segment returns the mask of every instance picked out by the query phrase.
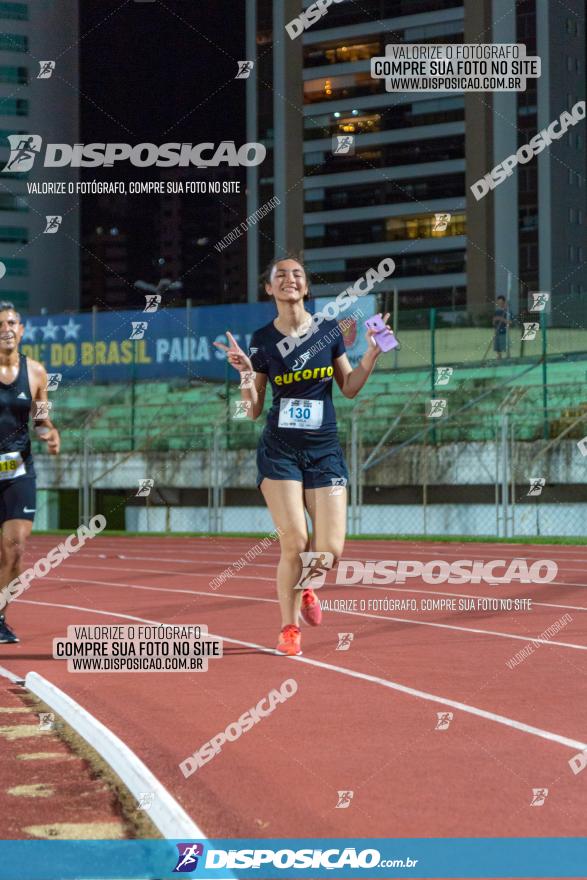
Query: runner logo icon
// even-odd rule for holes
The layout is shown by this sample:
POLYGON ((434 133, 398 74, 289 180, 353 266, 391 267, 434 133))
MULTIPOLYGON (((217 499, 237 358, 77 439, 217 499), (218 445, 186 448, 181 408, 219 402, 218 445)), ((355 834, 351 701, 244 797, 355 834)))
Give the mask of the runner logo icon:
POLYGON ((36 157, 40 151, 42 144, 42 140, 41 136, 35 135, 8 135, 7 139, 9 143, 11 152, 8 161, 3 169, 4 172, 28 172, 32 167, 36 157))
POLYGON ((447 730, 454 716, 453 712, 437 712, 437 718, 438 720, 436 725, 435 730, 447 730))
POLYGON ((330 490, 329 495, 334 496, 343 494, 346 486, 347 485, 347 481, 345 477, 341 477, 339 478, 331 478, 332 486, 330 490))
POLYGON ((333 553, 327 552, 306 551, 299 554, 302 564, 302 572, 298 583, 294 589, 305 589, 309 588, 316 589, 323 586, 327 571, 332 568, 334 561, 333 553))
POLYGON ((204 848, 202 844, 195 844, 181 843, 176 845, 178 850, 178 858, 177 863, 173 871, 175 873, 190 873, 196 869, 198 865, 198 857, 202 856, 204 852, 204 848))
POLYGON ((301 370, 311 357, 310 352, 306 351, 301 354, 296 360, 292 366, 292 371, 301 370))
POLYGON ((154 792, 143 792, 139 794, 137 805, 137 811, 147 811, 153 806, 154 798, 154 792))
POLYGON ((335 155, 355 155, 355 140, 354 135, 335 135, 332 140, 332 153, 335 155))
POLYGON ((150 495, 151 491, 154 486, 154 480, 150 478, 139 480, 139 487, 135 497, 146 497, 150 495))
POLYGON ((54 713, 42 712, 39 715, 39 730, 47 731, 53 729, 55 718, 54 713))
POLYGON ((54 72, 56 64, 54 60, 42 60, 44 61, 39 61, 40 69, 36 79, 47 79, 51 78, 53 72, 54 72))
POLYGON ((44 231, 45 234, 55 234, 59 229, 62 222, 62 215, 46 215, 46 227, 44 231))
POLYGON ((162 299, 161 295, 157 294, 147 294, 145 298, 147 302, 143 311, 146 312, 157 312, 159 304, 161 303, 162 299))
POLYGON ((530 294, 532 298, 532 305, 529 306, 529 311, 536 311, 540 312, 545 310, 547 308, 550 298, 550 292, 540 292, 533 292, 530 294))
POLYGON ((546 478, 533 478, 530 482, 530 487, 527 496, 537 496, 541 495, 541 494, 546 482, 546 478))
POLYGON ((254 62, 246 60, 238 61, 239 67, 237 74, 235 78, 240 79, 248 79, 254 67, 254 62))
POLYGON ((338 633, 338 642, 336 650, 339 651, 346 651, 350 650, 351 644, 354 638, 354 633, 338 633))
POLYGON ((143 339, 146 331, 148 327, 148 322, 144 321, 138 322, 131 322, 132 326, 132 330, 129 339, 134 340, 138 340, 143 339))

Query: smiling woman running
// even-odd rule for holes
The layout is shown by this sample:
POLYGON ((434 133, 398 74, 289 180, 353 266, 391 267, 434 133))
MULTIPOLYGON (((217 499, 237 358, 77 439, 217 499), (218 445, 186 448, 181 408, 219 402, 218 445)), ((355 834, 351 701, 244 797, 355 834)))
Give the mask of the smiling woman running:
POLYGON ((280 535, 281 555, 277 571, 277 590, 282 616, 282 626, 277 647, 278 652, 287 655, 301 654, 300 616, 310 625, 319 625, 322 615, 320 604, 313 590, 307 586, 311 578, 332 567, 342 554, 346 528, 346 486, 348 474, 337 434, 336 417, 332 399, 332 378, 336 381, 345 397, 354 398, 365 384, 381 351, 372 338, 375 331, 367 330, 368 348, 360 363, 353 370, 346 354, 342 333, 336 321, 326 319, 305 343, 296 346, 291 354, 283 356, 278 345, 286 337, 299 338, 312 327, 312 315, 305 310, 304 299, 310 294, 303 262, 296 258, 274 259, 265 273, 265 291, 276 301, 277 318, 253 333, 248 357, 228 331, 229 347, 216 342, 239 373, 254 371, 254 383, 241 382, 241 398, 247 402, 247 416, 255 421, 262 412, 268 378, 272 387, 273 400, 257 453, 258 476, 257 481, 280 535), (302 553, 311 549, 316 555, 302 578, 302 553), (310 542, 305 514, 306 509, 312 522, 313 535, 310 542))

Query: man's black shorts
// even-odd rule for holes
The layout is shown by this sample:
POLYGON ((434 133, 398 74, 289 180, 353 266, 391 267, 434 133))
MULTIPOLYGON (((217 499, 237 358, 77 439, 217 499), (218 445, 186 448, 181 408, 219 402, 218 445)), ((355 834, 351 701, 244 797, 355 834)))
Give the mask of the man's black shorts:
POLYGON ((0 480, 0 525, 9 520, 21 519, 33 521, 36 509, 36 477, 32 475, 24 475, 12 480, 0 480))
POLYGON ((257 452, 257 465, 258 469, 257 486, 259 487, 264 478, 276 480, 292 480, 301 482, 306 489, 346 486, 349 477, 342 450, 336 434, 330 438, 321 438, 321 442, 301 448, 294 448, 279 438, 273 436, 266 430, 261 437, 257 452))

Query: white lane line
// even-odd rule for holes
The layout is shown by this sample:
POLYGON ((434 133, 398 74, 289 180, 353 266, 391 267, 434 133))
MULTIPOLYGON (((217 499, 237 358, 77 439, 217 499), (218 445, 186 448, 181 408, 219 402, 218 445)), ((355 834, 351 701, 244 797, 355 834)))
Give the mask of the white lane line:
MULTIPOLYGON (((408 587, 402 588, 397 588, 372 584, 328 584, 332 587, 339 587, 347 586, 351 588, 377 590, 387 592, 421 593, 428 596, 448 596, 457 598, 488 599, 497 597, 477 594, 452 593, 435 590, 420 590, 408 587)), ((186 572, 179 571, 175 572, 165 569, 124 568, 120 566, 113 566, 99 565, 100 570, 120 571, 163 574, 170 576, 178 575, 184 577, 191 576, 204 578, 208 576, 200 571, 186 572)), ((545 607, 550 607, 583 611, 587 611, 587 606, 580 606, 540 602, 531 598, 534 605, 545 607)), ((245 575, 238 572, 233 576, 238 579, 244 579, 274 583, 276 578, 259 575, 245 575)), ((79 563, 74 559, 69 559, 67 563, 67 569, 73 568, 88 569, 95 571, 96 566, 79 563)), ((497 587, 512 586, 508 584, 499 584, 497 587)), ((515 582, 515 586, 522 586, 522 583, 515 582)), ((540 586, 529 584, 524 587, 540 586)), ((572 586, 574 584, 562 584, 566 586, 572 586)), ((576 584, 573 586, 582 586, 582 584, 576 584)), ((554 580, 551 584, 558 584, 554 580)), ((273 568, 275 566, 263 566, 273 568)))
MULTIPOLYGON (((209 574, 199 571, 173 571, 169 569, 137 568, 139 567, 126 568, 119 565, 107 565, 99 564, 100 570, 122 572, 157 574, 163 574, 167 576, 198 577, 206 578, 209 574)), ((341 584, 331 583, 330 586, 341 587, 345 586, 363 589, 390 590, 405 592, 420 592, 430 595, 468 596, 468 594, 456 594, 430 590, 418 590, 407 587, 402 590, 385 586, 378 586, 374 584, 341 584)), ((95 571, 97 566, 81 563, 71 557, 62 564, 68 569, 88 569, 95 571)), ((271 583, 275 583, 275 578, 261 575, 246 575, 238 572, 232 576, 244 580, 266 581, 271 583)), ((587 607, 554 604, 538 602, 533 599, 533 604, 549 607, 571 608, 577 610, 587 610, 587 607)), ((564 587, 575 586, 584 588, 587 584, 558 581, 553 581, 545 586, 554 585, 564 587)), ((522 586, 527 588, 544 586, 540 584, 525 584, 515 581, 510 584, 497 584, 495 587, 522 586)), ((469 598, 496 598, 482 595, 470 595, 469 598)), ((274 565, 255 566, 260 567, 275 569, 274 565)))
POLYGON ((153 792, 155 796, 148 816, 166 839, 207 839, 203 832, 138 756, 115 734, 65 692, 36 672, 32 671, 26 675, 25 686, 65 720, 107 763, 137 800, 142 792, 153 792))
MULTIPOLYGON (((189 564, 194 563, 215 564, 219 561, 211 557, 215 555, 222 557, 221 561, 227 558, 227 550, 206 548, 205 554, 196 554, 192 557, 184 553, 181 559, 177 558, 177 551, 168 550, 171 556, 147 556, 126 551, 120 554, 125 560, 159 561, 163 562, 172 561, 178 564, 189 564)), ((454 555, 454 560, 466 558, 479 559, 482 555, 489 559, 503 558, 509 561, 520 559, 532 563, 545 557, 539 555, 535 558, 531 556, 518 554, 513 556, 502 554, 458 554, 454 555)), ((385 554, 382 547, 382 556, 372 553, 361 554, 361 562, 390 560, 389 550, 385 554)), ((563 561, 576 563, 580 568, 584 568, 587 558, 587 554, 585 559, 571 557, 563 561)), ((264 550, 258 557, 278 560, 279 556, 278 552, 272 554, 264 550)), ((418 548, 412 556, 417 562, 419 556, 423 557, 427 555, 427 550, 418 548)), ((353 557, 347 551, 357 548, 348 548, 344 555, 344 561, 352 561, 353 557)), ((84 555, 89 556, 100 557, 100 553, 96 551, 88 551, 84 555)), ((440 558, 441 554, 437 553, 430 553, 431 559, 422 561, 430 561, 440 558)), ((452 558, 450 552, 442 555, 443 560, 448 561, 452 558)), ((247 564, 264 565, 254 559, 247 564)), ((243 552, 250 550, 251 546, 243 548, 243 552)), ((158 552, 165 552, 167 548, 162 549, 158 548, 158 552)), ((552 561, 563 560, 560 556, 552 561)), ((399 558, 397 553, 392 558, 399 558)), ((569 569, 570 573, 575 569, 569 569)))
MULTIPOLYGON (((209 577, 213 580, 212 574, 222 574, 216 567, 213 572, 201 572, 202 565, 198 565, 198 570, 186 571, 165 569, 139 568, 135 566, 129 568, 119 565, 105 565, 100 562, 98 567, 102 570, 124 571, 161 574, 209 577)), ((571 582, 554 580, 546 584, 536 583, 525 584, 520 581, 515 580, 508 583, 497 583, 495 587, 522 586, 527 588, 544 586, 577 587, 587 588, 587 582, 571 582)), ((88 565, 77 561, 73 556, 63 562, 69 568, 96 569, 96 564, 88 565)), ((261 568, 275 570, 278 561, 274 563, 247 563, 252 570, 261 568)), ((244 575, 237 572, 233 576, 245 579, 274 581, 276 579, 252 575, 244 575)), ((167 560, 160 558, 140 557, 142 559, 150 559, 161 562, 182 562, 179 560, 167 560)), ((139 557, 124 557, 121 562, 131 562, 139 557)), ((367 587, 375 585, 362 584, 357 585, 349 584, 348 586, 356 586, 367 587)), ((421 578, 417 578, 415 582, 420 582, 421 578)), ((345 586, 345 584, 339 584, 336 586, 345 586)), ((91 554, 84 554, 85 558, 91 554)), ((216 565, 214 561, 209 563, 216 565)))
MULTIPOLYGON (((367 612, 351 611, 339 609, 332 609, 327 613, 340 613, 354 616, 405 623, 436 628, 447 629, 461 632, 495 636, 522 641, 587 651, 587 646, 538 638, 528 635, 524 636, 496 631, 440 623, 436 622, 415 620, 411 618, 398 618, 383 614, 371 614, 367 612)), ((103 586, 108 586, 167 593, 176 593, 208 597, 237 599, 249 601, 258 601, 272 603, 277 603, 278 600, 261 597, 255 597, 232 594, 200 591, 186 589, 153 587, 149 586, 107 581, 75 578, 76 583, 99 584, 103 586)), ((63 578, 47 576, 43 580, 50 581, 69 582, 71 578, 63 578)))
MULTIPOLYGON (((360 550, 363 558, 374 561, 388 559, 390 551, 405 551, 415 556, 449 559, 475 558, 505 558, 506 560, 523 559, 533 562, 545 557, 546 550, 557 549, 559 545, 544 545, 545 551, 540 550, 542 545, 494 545, 490 544, 462 545, 449 544, 436 546, 427 544, 405 543, 389 541, 357 542, 348 540, 345 555, 349 556, 349 551, 360 550), (383 554, 377 556, 377 551, 383 554)), ((168 557, 151 557, 140 554, 132 555, 136 547, 135 539, 109 539, 100 536, 100 546, 113 552, 127 548, 125 554, 128 559, 144 559, 168 561, 168 557), (123 545, 120 540, 127 542, 123 545)), ((170 553, 175 561, 187 564, 191 561, 196 562, 202 561, 202 555, 199 547, 181 547, 157 546, 157 553, 170 553), (183 551, 183 559, 177 559, 178 550, 195 553, 192 559, 183 551)), ((243 539, 223 539, 227 540, 243 541, 243 547, 229 546, 216 548, 208 545, 202 548, 207 556, 217 555, 224 558, 232 550, 235 554, 249 550, 264 538, 252 538, 245 543, 243 539)), ((587 544, 585 557, 569 556, 557 552, 548 554, 553 561, 572 562, 584 567, 587 560, 587 544)), ((278 551, 279 545, 274 541, 272 546, 258 555, 268 557, 273 550, 278 551)), ((32 540, 30 546, 45 546, 32 540)), ((99 557, 99 552, 91 553, 99 557)))
POLYGON ((22 684, 24 680, 21 676, 16 675, 9 670, 2 666, 0 666, 0 676, 5 677, 13 683, 18 684, 22 684))
MULTIPOLYGON (((301 663, 345 675, 352 678, 373 683, 410 696, 457 709, 468 714, 498 723, 517 731, 533 735, 578 751, 587 750, 587 744, 562 735, 558 734, 473 706, 423 691, 392 681, 306 657, 297 657, 279 658, 279 662, 292 661, 301 663)), ((74 605, 25 600, 21 600, 24 604, 60 608, 157 625, 164 625, 162 621, 152 620, 118 612, 100 610, 74 605)), ((217 633, 208 634, 227 642, 260 651, 275 656, 275 650, 258 644, 228 637, 217 633)))
MULTIPOLYGON (((435 590, 419 590, 411 587, 397 588, 372 584, 328 584, 332 587, 341 587, 345 586, 362 590, 368 589, 389 592, 421 593, 428 596, 449 596, 457 598, 490 599, 495 597, 476 594, 452 593, 435 590)), ((109 570, 120 572, 164 574, 168 576, 195 577, 208 577, 200 571, 186 572, 173 572, 168 569, 161 569, 125 568, 118 566, 108 566, 100 565, 100 570, 109 570)), ((539 602, 530 597, 533 603, 538 606, 587 611, 587 606, 580 606, 539 602)), ((243 580, 265 581, 271 583, 275 582, 274 578, 261 575, 244 575, 239 572, 233 577, 243 580)), ((66 569, 88 569, 95 571, 96 565, 85 565, 74 560, 68 560, 66 569)), ((507 584, 501 584, 497 586, 511 586, 507 584)), ((533 585, 523 585, 529 587, 533 585)))
MULTIPOLYGON (((371 589, 385 592, 412 593, 422 594, 430 597, 437 596, 444 596, 456 598, 487 599, 498 598, 513 598, 511 599, 524 598, 515 596, 511 597, 493 596, 493 597, 484 595, 446 592, 435 590, 420 590, 412 588, 397 588, 385 586, 367 585, 358 584, 360 585, 348 585, 360 589, 371 589)), ((537 601, 530 597, 532 604, 537 606, 576 610, 579 611, 587 611, 587 606, 578 606, 562 604, 548 603, 537 601)), ((501 586, 509 586, 507 585, 498 585, 501 586)))

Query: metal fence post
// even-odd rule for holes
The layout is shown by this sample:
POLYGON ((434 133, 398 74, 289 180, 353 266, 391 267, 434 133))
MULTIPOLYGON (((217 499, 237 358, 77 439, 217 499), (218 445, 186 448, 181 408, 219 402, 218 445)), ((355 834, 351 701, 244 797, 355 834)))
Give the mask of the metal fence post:
POLYGON ((510 496, 511 518, 511 525, 510 536, 516 535, 516 463, 515 428, 515 416, 513 413, 510 428, 510 435, 509 439, 510 447, 510 496))
POLYGON ((355 408, 352 413, 351 420, 351 530, 352 534, 358 534, 358 442, 358 428, 357 409, 355 408))
MULTIPOLYGON (((430 310, 430 322, 431 344, 431 399, 434 399, 435 393, 436 352, 435 341, 436 319, 436 308, 432 307, 430 310)), ((434 427, 431 432, 431 439, 433 444, 436 445, 436 432, 434 427)))
POLYGON ((213 490, 212 494, 213 504, 213 529, 214 533, 219 533, 221 529, 221 497, 220 474, 220 431, 214 431, 212 449, 213 460, 212 467, 212 484, 213 490))
POLYGON ((502 537, 509 537, 509 478, 509 417, 507 412, 503 412, 501 419, 500 446, 501 465, 502 469, 501 478, 502 533, 502 537))
POLYGON ((83 437, 82 454, 82 523, 87 526, 92 516, 92 492, 90 474, 90 444, 87 429, 84 429, 83 437))
MULTIPOLYGON (((393 287, 393 321, 392 325, 394 334, 397 338, 398 333, 399 313, 399 295, 397 287, 393 287)), ((398 351, 397 347, 393 351, 393 370, 398 368, 398 351)))
POLYGON ((496 525, 496 537, 500 537, 500 521, 499 498, 500 465, 499 444, 499 429, 498 425, 495 425, 494 445, 495 451, 495 503, 496 525))
POLYGON ((92 346, 93 350, 92 359, 92 385, 96 384, 95 348, 96 344, 97 316, 98 310, 97 305, 92 305, 92 346))
POLYGON ((213 455, 212 451, 213 445, 214 431, 207 439, 208 490, 208 530, 211 534, 213 531, 213 455))
POLYGON ((427 432, 424 436, 424 442, 422 447, 424 458, 422 470, 423 474, 422 492, 423 514, 423 534, 428 535, 428 436, 427 432))
POLYGON ((191 378, 191 325, 192 303, 192 298, 186 298, 186 318, 187 340, 187 379, 189 384, 191 378))
POLYGON ((546 310, 540 313, 540 319, 542 334, 542 377, 543 399, 543 436, 546 441, 549 435, 548 400, 547 359, 547 333, 546 310))
POLYGON ((131 451, 135 451, 136 409, 136 342, 134 342, 133 349, 132 369, 131 380, 131 426, 130 424, 131 432, 131 451))

